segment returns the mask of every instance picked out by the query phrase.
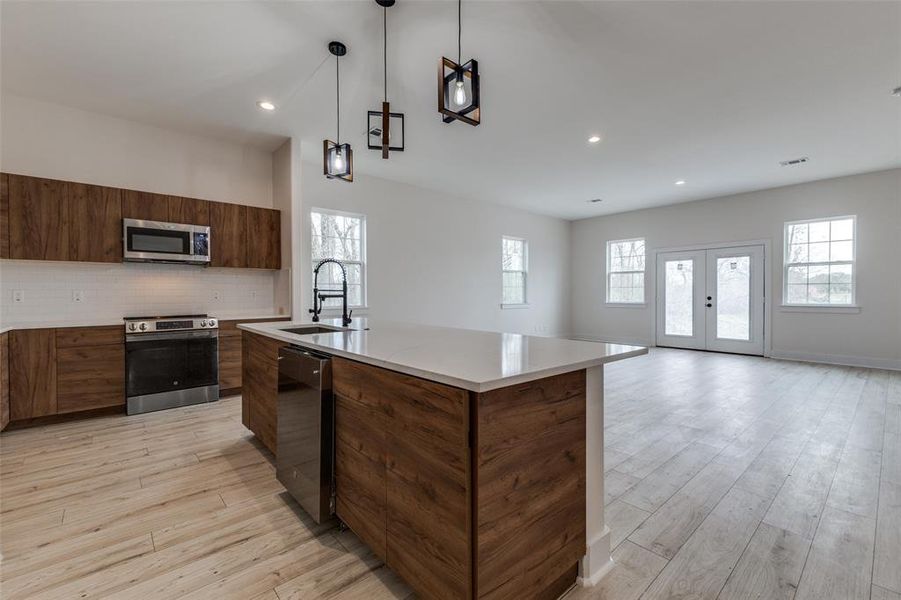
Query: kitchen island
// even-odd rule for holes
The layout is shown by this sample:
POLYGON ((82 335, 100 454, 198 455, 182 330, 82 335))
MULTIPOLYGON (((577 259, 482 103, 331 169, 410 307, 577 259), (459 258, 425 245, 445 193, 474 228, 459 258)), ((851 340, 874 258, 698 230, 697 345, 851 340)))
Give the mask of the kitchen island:
POLYGON ((260 409, 277 381, 277 348, 290 345, 332 355, 332 387, 335 399, 335 479, 337 516, 423 598, 556 598, 577 581, 592 586, 610 567, 609 531, 605 525, 603 503, 603 364, 647 353, 642 347, 396 323, 368 323, 357 318, 350 329, 304 335, 288 332, 311 323, 259 323, 240 325, 245 339, 245 423, 275 452, 275 408, 260 409))

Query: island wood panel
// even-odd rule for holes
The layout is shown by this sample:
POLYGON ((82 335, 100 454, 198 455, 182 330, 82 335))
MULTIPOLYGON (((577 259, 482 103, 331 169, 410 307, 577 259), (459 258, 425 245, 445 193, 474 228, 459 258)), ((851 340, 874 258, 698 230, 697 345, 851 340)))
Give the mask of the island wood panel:
POLYGON ((271 452, 276 453, 277 429, 278 361, 278 352, 280 348, 289 345, 283 342, 248 332, 243 332, 242 339, 242 421, 261 441, 271 452))
POLYGON ((8 361, 9 355, 9 332, 0 334, 0 432, 8 425, 10 419, 9 390, 9 365, 8 361))
POLYGON ((28 329, 9 331, 10 420, 13 421, 56 414, 57 410, 57 370, 55 329, 28 329))
POLYGON ((123 190, 122 197, 122 217, 132 219, 155 221, 162 221, 164 222, 169 220, 169 201, 166 195, 134 190, 123 190))
POLYGON ((90 410, 100 408, 125 405, 125 353, 124 344, 57 348, 57 414, 90 410))
POLYGON ((74 261, 101 262, 123 262, 122 237, 121 189, 69 182, 67 188, 69 207, 69 246, 68 259, 74 261))
POLYGON ((10 259, 50 260, 64 261, 69 259, 69 212, 66 183, 62 181, 10 174, 8 178, 9 212, 9 229, 10 259))
POLYGON ((335 464, 336 512, 339 518, 365 542, 380 559, 386 560, 387 547, 386 460, 384 414, 374 408, 336 394, 336 460, 335 464))
POLYGON ((225 390, 235 390, 242 387, 242 339, 240 335, 230 335, 224 336, 220 335, 218 342, 218 357, 220 397, 225 390))
POLYGON ((97 326, 62 328, 56 329, 56 345, 57 349, 64 348, 120 344, 124 344, 124 327, 120 325, 112 325, 110 326, 97 326))
POLYGON ((247 245, 247 207, 241 205, 217 202, 210 202, 211 252, 211 266, 218 267, 246 267, 248 258, 247 245))
POLYGON ((176 196, 168 196, 168 221, 175 223, 210 226, 210 209, 209 202, 205 200, 176 196))
POLYGON ((275 269, 281 269, 281 235, 280 212, 276 210, 247 206, 246 210, 247 240, 247 266, 252 268, 275 269))
POLYGON ((586 551, 585 492, 586 455, 585 374, 583 370, 478 394, 475 421, 476 438, 474 515, 476 584, 478 598, 556 598, 574 582, 576 565, 586 551))
POLYGON ((8 182, 8 174, 4 173, 0 173, 0 258, 10 258, 9 235, 9 205, 8 182))
POLYGON ((386 563, 425 598, 471 598, 471 513, 468 435, 469 425, 469 393, 464 390, 335 357, 333 361, 333 387, 337 401, 336 416, 337 445, 336 474, 338 516, 373 548, 379 547, 383 522, 379 498, 385 498, 386 563), (385 467, 383 481, 381 466, 383 459, 385 467))

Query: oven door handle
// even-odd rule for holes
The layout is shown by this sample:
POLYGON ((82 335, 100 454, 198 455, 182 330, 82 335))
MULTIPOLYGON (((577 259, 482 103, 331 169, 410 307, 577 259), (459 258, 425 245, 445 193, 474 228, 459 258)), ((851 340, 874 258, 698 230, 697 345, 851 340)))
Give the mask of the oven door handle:
POLYGON ((186 331, 133 334, 129 334, 125 336, 125 342, 155 341, 196 339, 211 338, 218 338, 218 330, 209 330, 205 331, 186 331))

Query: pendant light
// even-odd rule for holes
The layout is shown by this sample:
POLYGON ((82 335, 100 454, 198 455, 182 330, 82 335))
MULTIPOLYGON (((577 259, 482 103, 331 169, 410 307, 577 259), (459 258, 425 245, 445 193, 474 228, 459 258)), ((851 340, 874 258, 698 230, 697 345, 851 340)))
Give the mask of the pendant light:
POLYGON ((367 111, 368 148, 372 150, 381 150, 383 160, 389 158, 389 151, 404 151, 404 113, 391 113, 387 95, 387 9, 395 4, 395 0, 375 0, 377 4, 383 8, 384 43, 383 47, 384 83, 384 98, 381 111, 367 111))
POLYGON ((438 78, 438 99, 439 111, 443 116, 443 122, 448 123, 457 120, 476 126, 480 124, 480 104, 478 62, 473 59, 462 65, 461 39, 462 33, 462 0, 458 0, 458 51, 457 62, 447 58, 443 57, 439 65, 438 78))
POLYGON ((349 182, 353 182, 353 153, 349 143, 340 144, 340 74, 339 65, 340 57, 347 53, 347 48, 342 42, 333 41, 328 44, 329 51, 336 57, 336 95, 337 121, 336 142, 327 139, 323 140, 323 171, 326 178, 337 179, 349 182))

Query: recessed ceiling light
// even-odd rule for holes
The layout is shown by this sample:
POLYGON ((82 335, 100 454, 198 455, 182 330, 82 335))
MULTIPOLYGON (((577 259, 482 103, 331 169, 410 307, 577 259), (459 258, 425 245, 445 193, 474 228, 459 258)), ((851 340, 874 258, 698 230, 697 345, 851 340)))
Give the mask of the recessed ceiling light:
POLYGON ((901 86, 899 86, 892 91, 892 95, 896 97, 901 97, 901 86))
POLYGON ((594 135, 588 138, 588 142, 593 144, 597 143, 601 141, 601 137, 597 135, 594 135))
POLYGON ((262 109, 268 111, 274 111, 276 107, 271 101, 266 100, 262 100, 257 102, 257 106, 262 109))
POLYGON ((685 180, 677 180, 676 182, 675 180, 675 185, 680 186, 687 184, 685 180))

